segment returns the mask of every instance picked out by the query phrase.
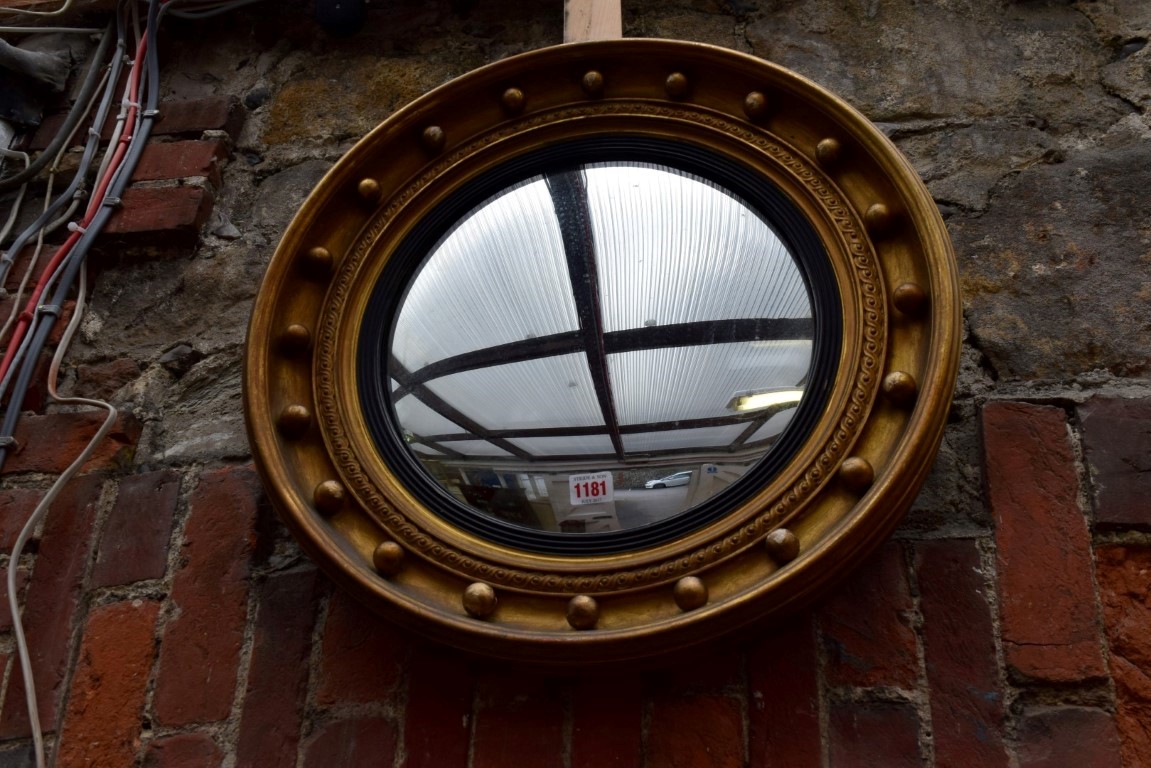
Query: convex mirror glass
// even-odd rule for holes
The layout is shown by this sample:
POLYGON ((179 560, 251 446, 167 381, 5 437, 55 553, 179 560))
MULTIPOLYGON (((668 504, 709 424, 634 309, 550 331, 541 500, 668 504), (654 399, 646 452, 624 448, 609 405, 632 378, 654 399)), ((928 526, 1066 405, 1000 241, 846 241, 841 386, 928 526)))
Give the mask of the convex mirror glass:
POLYGON ((586 164, 536 175, 505 188, 468 211, 433 247, 419 266, 398 308, 387 366, 391 403, 405 443, 430 477, 470 511, 519 526, 566 534, 609 532, 658 524, 725 492, 774 448, 803 398, 812 363, 813 308, 804 276, 792 253, 763 214, 724 186, 666 164, 619 162, 586 164))

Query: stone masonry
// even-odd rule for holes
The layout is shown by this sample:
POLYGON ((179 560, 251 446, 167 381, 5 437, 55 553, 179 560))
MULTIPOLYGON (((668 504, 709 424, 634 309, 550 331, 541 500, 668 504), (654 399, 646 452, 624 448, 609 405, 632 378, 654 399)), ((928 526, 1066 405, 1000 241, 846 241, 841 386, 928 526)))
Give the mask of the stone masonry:
MULTIPOLYGON (((92 299, 62 375, 66 393, 110 398, 123 412, 115 429, 56 503, 18 568, 40 709, 55 766, 501 768, 833 768, 866 767, 1143 768, 1151 765, 1151 185, 1151 7, 1145 0, 624 0, 625 35, 698 40, 762 56, 817 81, 857 107, 893 139, 925 180, 950 229, 960 265, 965 340, 959 384, 936 468, 899 530, 849 581, 781 626, 760 626, 667 667, 554 676, 512 669, 432 646, 378 619, 345 596, 302 554, 264 499, 251 462, 242 416, 241 373, 249 308, 278 237, 317 180, 361 136, 405 102, 476 66, 562 39, 562 4, 484 0, 379 0, 358 35, 333 39, 315 25, 307 2, 283 0, 200 21, 165 20, 160 39, 164 118, 92 266, 92 299)), ((17 452, 0 475, 0 558, 5 559, 38 498, 97 428, 101 415, 54 407, 40 387, 25 400, 17 452)), ((28 718, 6 609, 0 623, 0 766, 31 766, 28 718)), ((51 116, 26 146, 41 149, 54 132, 51 116)))

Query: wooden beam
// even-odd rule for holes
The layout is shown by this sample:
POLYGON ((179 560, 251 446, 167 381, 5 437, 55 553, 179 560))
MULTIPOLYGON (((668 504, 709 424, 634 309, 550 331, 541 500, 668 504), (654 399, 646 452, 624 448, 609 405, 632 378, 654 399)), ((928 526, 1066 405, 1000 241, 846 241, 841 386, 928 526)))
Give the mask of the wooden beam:
POLYGON ((621 0, 565 0, 564 42, 583 42, 597 40, 618 39, 622 37, 622 21, 621 0))

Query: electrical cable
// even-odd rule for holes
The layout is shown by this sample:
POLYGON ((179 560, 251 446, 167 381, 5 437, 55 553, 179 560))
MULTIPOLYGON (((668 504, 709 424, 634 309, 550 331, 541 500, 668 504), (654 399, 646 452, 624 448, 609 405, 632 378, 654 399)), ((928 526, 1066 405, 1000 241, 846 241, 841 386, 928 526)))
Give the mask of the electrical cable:
MULTIPOLYGON (((138 114, 140 118, 136 131, 129 136, 121 137, 110 168, 97 185, 85 216, 54 256, 45 272, 55 273, 57 268, 63 265, 64 269, 52 300, 43 306, 38 302, 45 290, 46 280, 42 280, 35 290, 17 324, 0 369, 3 375, 13 363, 13 346, 45 312, 45 308, 59 308, 65 299, 78 270, 98 233, 103 229, 131 176, 142 152, 157 114, 159 86, 159 69, 155 46, 149 43, 154 39, 159 16, 159 2, 152 0, 149 5, 147 29, 141 40, 129 78, 133 86, 129 121, 138 114), (141 111, 136 100, 143 71, 148 72, 145 110, 141 111)), ((35 327, 33 344, 20 369, 9 402, 20 403, 30 384, 34 369, 31 361, 47 340, 56 319, 50 312, 35 327)), ((19 416, 19 407, 9 407, 0 426, 0 435, 12 435, 19 416)), ((0 444, 0 467, 6 457, 8 448, 0 444)))
MULTIPOLYGON (((80 225, 75 225, 75 249, 62 246, 49 269, 53 274, 39 283, 29 307, 35 306, 40 294, 51 283, 58 281, 51 306, 36 306, 35 323, 26 322, 28 310, 21 316, 21 325, 31 325, 33 330, 27 334, 33 352, 25 357, 4 420, 3 434, 11 435, 34 368, 34 358, 44 344, 57 316, 58 310, 79 271, 82 284, 77 310, 53 361, 49 375, 49 394, 58 400, 55 383, 60 359, 82 315, 81 303, 86 289, 84 274, 85 257, 94 239, 112 214, 110 202, 118 197, 128 182, 149 135, 158 99, 158 61, 154 46, 147 46, 148 37, 154 38, 158 11, 158 0, 151 0, 149 7, 149 34, 140 40, 129 81, 139 86, 141 68, 152 74, 148 92, 148 106, 131 135, 117 142, 111 161, 97 183, 97 190, 80 225), (46 308, 56 309, 39 322, 46 308)), ((38 707, 32 674, 30 655, 19 614, 15 583, 15 571, 20 552, 59 491, 79 469, 111 429, 117 414, 111 405, 76 397, 69 402, 108 408, 108 417, 81 454, 56 481, 21 532, 10 559, 8 577, 8 592, 13 614, 13 630, 25 683, 26 701, 33 738, 37 768, 46 767, 44 742, 38 715, 38 707)), ((11 355, 6 353, 5 366, 12 365, 11 355)), ((7 451, 6 447, 0 450, 0 465, 7 451)), ((133 89, 133 101, 139 93, 133 89)), ((139 112, 134 106, 130 113, 139 112)))
POLYGON ((18 35, 23 34, 80 34, 91 35, 100 34, 104 30, 99 28, 65 27, 16 26, 0 26, 0 34, 18 35))
POLYGON ((0 8, 0 12, 12 13, 30 16, 43 17, 50 17, 62 15, 68 11, 73 1, 74 0, 65 0, 64 4, 58 9, 51 11, 36 11, 14 8, 0 8))
POLYGON ((0 180, 0 192, 5 192, 35 177, 56 153, 65 136, 71 133, 81 118, 82 105, 87 103, 90 98, 98 80, 97 75, 101 69, 112 39, 112 28, 110 24, 101 39, 73 108, 69 113, 62 127, 40 156, 21 172, 0 180))
MULTIPOLYGON (((115 141, 115 149, 107 154, 82 222, 72 225, 73 235, 60 247, 40 281, 20 320, 0 369, 5 379, 16 366, 11 346, 19 339, 20 347, 29 342, 0 430, 0 436, 11 436, 35 367, 35 358, 42 349, 77 276, 81 279, 76 309, 51 364, 48 379, 49 395, 58 402, 108 409, 108 416, 80 455, 54 483, 20 533, 10 556, 7 585, 17 652, 24 677, 26 700, 34 745, 37 768, 46 767, 44 740, 40 725, 29 649, 20 617, 15 573, 22 550, 57 495, 110 431, 119 413, 111 404, 84 398, 60 398, 55 387, 60 363, 82 316, 86 289, 86 257, 96 236, 102 231, 130 180, 150 135, 157 113, 159 94, 159 62, 155 43, 159 20, 169 0, 149 0, 146 30, 139 38, 136 55, 129 77, 129 95, 124 123, 132 122, 134 127, 115 141), (39 298, 54 284, 51 300, 46 306, 38 304, 39 298), (139 96, 141 85, 145 86, 144 109, 140 110, 139 96)), ((0 441, 0 468, 9 446, 0 441)), ((117 31, 123 36, 123 19, 118 10, 117 31)))
POLYGON ((69 345, 81 318, 86 292, 86 270, 81 268, 76 311, 66 330, 49 368, 48 383, 48 395, 58 403, 69 405, 83 405, 105 409, 109 412, 104 421, 80 454, 59 476, 39 503, 21 530, 12 548, 7 575, 7 593, 12 612, 14 638, 25 684, 25 691, 37 768, 46 768, 44 739, 40 723, 29 649, 18 608, 18 594, 16 580, 17 564, 27 542, 62 489, 82 467, 92 454, 97 446, 109 433, 118 416, 118 409, 103 401, 78 397, 60 398, 57 389, 57 380, 60 363, 69 345))
MULTIPOLYGON (((12 308, 0 331, 0 344, 5 339, 19 311, 19 306, 28 282, 38 263, 43 248, 44 238, 69 220, 83 198, 78 192, 78 187, 86 176, 92 160, 92 152, 86 151, 77 167, 72 184, 57 200, 62 203, 70 198, 70 204, 61 216, 37 228, 37 242, 21 280, 15 295, 12 308)), ((67 141, 57 154, 56 159, 50 167, 44 199, 44 213, 37 219, 37 223, 59 209, 59 205, 52 201, 52 190, 59 165, 74 137, 69 136, 67 141)), ((7 269, 0 269, 0 293, 2 293, 3 280, 6 275, 7 269)), ((87 106, 86 113, 90 112, 94 102, 87 106)), ((0 398, 5 388, 0 385, 0 398)), ((105 95, 109 98, 113 91, 109 90, 105 95)), ((97 145, 99 140, 98 134, 95 138, 97 145)), ((7 233, 0 237, 1 243, 7 233)), ((105 78, 110 74, 106 71, 105 78)))
POLYGON ((87 172, 100 143, 100 128, 106 121, 125 58, 124 53, 126 44, 122 34, 118 33, 117 51, 106 73, 104 95, 92 124, 78 170, 70 184, 51 206, 19 235, 8 250, 0 258, 0 286, 4 283, 8 271, 17 256, 27 242, 52 221, 51 217, 56 215, 69 200, 76 201, 82 196, 86 181, 87 172))

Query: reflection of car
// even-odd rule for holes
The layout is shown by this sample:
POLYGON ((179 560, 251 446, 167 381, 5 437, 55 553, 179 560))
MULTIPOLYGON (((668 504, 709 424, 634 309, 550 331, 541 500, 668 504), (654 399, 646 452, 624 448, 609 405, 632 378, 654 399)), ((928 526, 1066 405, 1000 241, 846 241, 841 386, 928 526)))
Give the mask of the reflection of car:
POLYGON ((690 471, 684 471, 662 478, 648 481, 644 484, 647 489, 681 486, 689 484, 692 472, 690 471))

